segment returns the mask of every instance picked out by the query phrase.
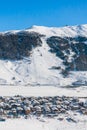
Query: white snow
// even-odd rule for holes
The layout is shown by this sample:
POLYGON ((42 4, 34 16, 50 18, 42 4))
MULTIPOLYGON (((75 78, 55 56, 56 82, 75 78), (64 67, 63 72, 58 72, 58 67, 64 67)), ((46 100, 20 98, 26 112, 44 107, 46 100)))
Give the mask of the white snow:
POLYGON ((37 47, 37 48, 33 50, 31 59, 30 70, 30 77, 31 75, 33 80, 33 77, 35 81, 33 81, 38 83, 36 84, 45 84, 43 85, 51 84, 53 85, 60 84, 60 78, 62 78, 62 75, 60 75, 60 71, 53 70, 52 67, 55 66, 61 66, 63 69, 64 67, 62 63, 62 60, 61 59, 56 57, 55 54, 49 53, 50 48, 49 48, 44 39, 42 39, 43 43, 44 44, 40 47, 37 47))
POLYGON ((71 97, 75 96, 78 97, 87 97, 87 86, 83 86, 75 88, 63 88, 59 87, 47 86, 37 86, 33 87, 29 86, 8 86, 10 85, 6 86, 5 85, 3 86, 4 85, 0 86, 0 96, 13 96, 17 95, 28 96, 36 96, 36 97, 40 96, 44 97, 42 96, 63 96, 63 95, 71 97))
POLYGON ((82 122, 75 123, 71 122, 67 122, 66 120, 60 121, 59 121, 56 119, 45 119, 39 120, 32 118, 30 119, 26 119, 28 120, 22 119, 12 119, 12 120, 10 119, 5 122, 1 122, 0 125, 0 130, 86 130, 87 128, 87 119, 82 121, 82 122))
POLYGON ((37 26, 34 25, 32 28, 25 30, 30 32, 31 31, 39 32, 38 33, 46 35, 46 37, 54 36, 69 37, 75 37, 79 35, 84 36, 86 36, 87 38, 87 24, 83 25, 79 25, 73 26, 57 27, 51 27, 37 26))
MULTIPOLYGON (((32 32, 37 32, 41 34, 46 35, 46 37, 54 36, 69 37, 75 37, 79 35, 84 36, 86 36, 87 38, 87 24, 83 24, 85 25, 79 25, 71 26, 57 27, 52 27, 38 26, 35 25, 30 28, 22 30, 22 31, 32 32)), ((10 35, 8 34, 14 34, 22 32, 21 31, 21 30, 12 30, 10 31, 0 32, 0 34, 4 35, 6 34, 10 35)))

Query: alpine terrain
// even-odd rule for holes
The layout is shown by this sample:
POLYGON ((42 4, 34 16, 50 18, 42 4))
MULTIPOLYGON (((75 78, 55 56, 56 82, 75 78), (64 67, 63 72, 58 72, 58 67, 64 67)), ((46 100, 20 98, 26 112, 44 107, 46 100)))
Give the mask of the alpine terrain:
POLYGON ((36 85, 43 86, 73 86, 87 85, 87 25, 79 25, 77 26, 67 26, 59 28, 51 27, 38 26, 34 26, 28 29, 22 30, 11 31, 3 32, 0 33, 0 84, 3 85, 31 85, 38 86, 36 85))
POLYGON ((0 34, 0 122, 4 122, 0 124, 0 130, 25 130, 23 129, 30 130, 78 130, 87 130, 87 25, 78 25, 76 26, 67 26, 59 28, 52 27, 36 26, 23 30, 10 31, 2 32, 0 34))

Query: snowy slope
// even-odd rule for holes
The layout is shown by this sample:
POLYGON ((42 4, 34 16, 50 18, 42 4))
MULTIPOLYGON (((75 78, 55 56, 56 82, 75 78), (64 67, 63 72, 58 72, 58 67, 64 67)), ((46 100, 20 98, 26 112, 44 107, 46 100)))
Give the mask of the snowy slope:
POLYGON ((71 26, 59 27, 52 27, 38 26, 35 25, 30 28, 23 30, 16 30, 1 32, 0 34, 4 35, 15 34, 25 31, 28 32, 33 32, 31 31, 36 32, 37 32, 41 34, 48 36, 46 37, 54 36, 69 37, 75 37, 79 35, 84 36, 86 36, 87 38, 87 24, 82 25, 71 26))
MULTIPOLYGON (((71 71, 69 75, 65 77, 61 74, 61 71, 62 70, 65 69, 65 65, 63 64, 63 60, 54 53, 52 53, 50 52, 50 48, 46 42, 47 38, 49 38, 53 36, 66 37, 76 37, 78 36, 87 37, 87 25, 81 25, 77 26, 66 26, 61 28, 49 27, 37 26, 33 26, 32 28, 21 31, 22 30, 6 32, 1 32, 0 34, 4 36, 4 35, 9 36, 9 35, 18 34, 25 32, 31 33, 29 32, 35 32, 40 34, 44 36, 42 38, 41 36, 42 45, 32 49, 31 55, 27 57, 23 57, 23 59, 19 60, 14 60, 4 59, 6 60, 1 59, 0 62, 0 84, 19 85, 44 85, 42 86, 46 85, 51 86, 49 85, 58 86, 63 86, 72 85, 72 84, 77 82, 77 84, 85 84, 85 83, 87 80, 87 72, 85 71, 71 71), (61 67, 61 69, 52 69, 52 67, 56 67, 54 66, 61 67)), ((72 59, 73 61, 74 51, 73 53, 71 49, 68 61, 69 59, 69 63, 72 59)), ((64 53, 65 56, 66 54, 66 52, 62 52, 64 53)), ((85 43, 86 45, 86 42, 85 43)), ((79 56, 79 53, 78 54, 79 56)))
POLYGON ((79 35, 83 36, 87 36, 87 24, 83 25, 71 26, 60 27, 58 28, 54 27, 51 27, 37 26, 34 25, 31 29, 27 29, 26 31, 33 31, 46 35, 47 37, 54 36, 69 37, 75 37, 79 35))
POLYGON ((37 47, 37 48, 33 50, 31 57, 27 58, 23 58, 25 59, 18 61, 14 61, 4 60, 6 61, 1 60, 0 63, 0 71, 1 69, 0 78, 0 83, 2 84, 19 85, 19 84, 26 85, 46 85, 50 86, 51 85, 55 86, 64 85, 69 85, 72 81, 73 79, 73 83, 75 81, 72 77, 70 78, 63 78, 63 76, 59 73, 61 73, 59 69, 59 71, 52 69, 51 70, 52 66, 62 66, 60 67, 64 68, 64 66, 61 59, 56 57, 55 54, 51 54, 49 51, 49 48, 43 39, 43 43, 44 42, 42 47, 37 47), (31 60, 31 64, 30 62, 31 60))

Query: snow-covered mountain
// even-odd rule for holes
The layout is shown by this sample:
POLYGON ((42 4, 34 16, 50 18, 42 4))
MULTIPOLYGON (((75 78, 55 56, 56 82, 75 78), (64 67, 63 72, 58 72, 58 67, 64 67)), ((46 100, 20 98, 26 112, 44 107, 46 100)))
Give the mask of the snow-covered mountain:
POLYGON ((67 26, 59 28, 52 27, 34 26, 31 28, 25 30, 21 30, 2 32, 0 34, 0 84, 4 84, 17 85, 21 84, 22 85, 48 85, 59 86, 80 85, 87 84, 87 25, 81 25, 77 26, 67 26))

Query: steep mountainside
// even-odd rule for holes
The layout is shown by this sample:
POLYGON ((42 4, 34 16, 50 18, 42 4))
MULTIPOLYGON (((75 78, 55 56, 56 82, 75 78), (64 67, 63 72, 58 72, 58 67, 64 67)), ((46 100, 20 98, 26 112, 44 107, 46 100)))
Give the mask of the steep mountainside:
POLYGON ((20 85, 18 84, 25 85, 52 85, 57 86, 78 85, 86 85, 87 83, 87 25, 80 25, 78 26, 68 26, 60 28, 56 28, 39 26, 33 26, 32 28, 21 31, 21 30, 16 31, 4 32, 0 33, 0 84, 5 84, 20 85))

